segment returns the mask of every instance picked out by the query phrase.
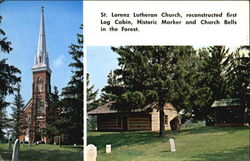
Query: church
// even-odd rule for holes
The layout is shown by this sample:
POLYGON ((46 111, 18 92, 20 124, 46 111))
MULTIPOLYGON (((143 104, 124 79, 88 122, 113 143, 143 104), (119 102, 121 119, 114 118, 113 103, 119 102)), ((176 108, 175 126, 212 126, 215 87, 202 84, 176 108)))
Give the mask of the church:
POLYGON ((49 66, 49 60, 48 53, 46 47, 45 25, 44 20, 44 10, 42 6, 40 21, 40 25, 38 43, 37 51, 35 55, 34 61, 34 65, 32 68, 33 79, 32 88, 32 97, 26 105, 23 110, 23 119, 25 123, 25 127, 22 132, 19 136, 19 140, 24 140, 28 142, 33 142, 40 141, 45 143, 49 142, 49 137, 47 133, 46 135, 47 126, 50 114, 52 111, 52 107, 49 98, 51 91, 51 74, 52 72, 49 66))

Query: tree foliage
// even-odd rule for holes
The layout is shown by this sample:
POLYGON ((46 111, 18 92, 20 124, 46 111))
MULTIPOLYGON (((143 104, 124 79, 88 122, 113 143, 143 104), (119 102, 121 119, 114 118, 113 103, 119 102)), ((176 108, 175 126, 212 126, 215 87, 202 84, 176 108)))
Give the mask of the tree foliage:
POLYGON ((89 111, 95 109, 97 106, 98 108, 99 102, 100 101, 96 99, 98 98, 96 98, 98 93, 98 90, 94 90, 94 85, 90 85, 89 73, 88 75, 87 73, 87 79, 86 77, 87 81, 86 79, 87 83, 87 110, 89 111))
POLYGON ((50 95, 49 97, 51 105, 51 108, 49 112, 49 116, 47 122, 48 125, 47 130, 47 134, 50 138, 50 142, 54 141, 55 143, 55 138, 58 136, 62 136, 67 132, 64 124, 68 122, 67 118, 64 117, 63 107, 65 107, 62 104, 58 89, 55 85, 54 87, 54 90, 50 95))
MULTIPOLYGON (((107 93, 117 102, 112 107, 122 111, 130 111, 135 109, 142 108, 151 103, 158 102, 160 118, 160 136, 164 136, 164 107, 166 103, 173 103, 179 110, 184 108, 191 112, 190 108, 194 105, 194 101, 204 97, 197 95, 206 89, 197 89, 196 85, 200 81, 195 79, 199 77, 200 73, 196 72, 199 68, 199 64, 194 61, 198 58, 193 48, 188 46, 184 47, 162 46, 125 46, 127 47, 111 48, 114 52, 118 53, 119 57, 118 59, 120 68, 115 70, 114 73, 117 79, 112 80, 116 83, 111 83, 103 89, 107 93), (180 90, 183 93, 180 95, 180 90)), ((110 73, 109 81, 112 77, 110 73)))
POLYGON ((116 74, 112 71, 110 71, 110 72, 107 77, 108 77, 107 82, 107 84, 102 90, 100 101, 101 104, 104 104, 110 102, 115 101, 116 97, 116 93, 117 94, 121 93, 119 91, 119 89, 122 89, 118 87, 122 87, 122 85, 119 81, 116 74))
MULTIPOLYGON (((211 106, 213 101, 224 98, 240 97, 246 99, 249 97, 249 57, 233 55, 223 46, 213 46, 197 50, 190 46, 122 46, 117 48, 112 47, 112 50, 118 54, 119 68, 108 74, 108 85, 102 89, 102 100, 115 101, 112 107, 120 111, 131 111, 135 109, 142 108, 153 102, 158 102, 158 106, 160 115, 160 136, 163 136, 164 128, 164 112, 163 108, 166 103, 172 103, 179 111, 184 109, 184 118, 198 120, 207 120, 208 124, 212 124, 214 120, 211 106)), ((244 49, 249 51, 249 47, 244 47, 244 49)))
MULTIPOLYGON (((64 134, 66 135, 65 138, 67 138, 68 142, 77 143, 82 143, 83 133, 83 79, 83 35, 81 34, 77 34, 77 44, 71 44, 69 47, 69 54, 72 56, 73 62, 68 65, 73 68, 71 80, 68 83, 67 87, 63 88, 62 95, 62 107, 63 111, 62 112, 65 119, 65 123, 64 125, 66 130, 64 134)), ((79 28, 82 29, 82 26, 79 28)))
POLYGON ((12 129, 13 127, 13 131, 16 136, 17 139, 20 134, 23 128, 24 123, 25 125, 24 119, 21 118, 23 114, 24 102, 24 101, 21 95, 20 90, 21 92, 21 88, 20 84, 17 85, 16 94, 14 96, 14 100, 11 107, 13 112, 12 113, 11 115, 13 124, 12 129))
MULTIPOLYGON (((16 75, 21 73, 21 71, 14 66, 10 65, 7 63, 7 59, 0 59, 0 117, 0 140, 3 136, 3 130, 7 125, 6 110, 5 112, 7 105, 8 107, 9 103, 5 101, 5 99, 6 95, 13 94, 13 93, 15 90, 15 85, 22 80, 16 75)), ((0 28, 0 47, 1 51, 0 55, 1 55, 5 53, 10 53, 12 49, 10 45, 11 45, 11 42, 7 40, 6 34, 2 28, 0 28)), ((1 25, 2 21, 3 18, 0 14, 0 23, 1 25)))

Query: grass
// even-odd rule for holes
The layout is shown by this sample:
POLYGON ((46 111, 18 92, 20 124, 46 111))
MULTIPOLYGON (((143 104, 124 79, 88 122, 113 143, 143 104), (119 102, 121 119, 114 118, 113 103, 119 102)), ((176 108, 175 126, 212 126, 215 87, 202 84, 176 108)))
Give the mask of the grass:
POLYGON ((249 161, 250 156, 249 151, 249 128, 245 127, 197 127, 193 128, 189 128, 183 129, 179 132, 174 132, 168 131, 166 137, 163 138, 159 137, 157 132, 88 132, 88 144, 92 144, 96 145, 98 150, 97 161, 249 161), (175 137, 176 152, 170 152, 169 137, 175 137), (112 153, 108 154, 105 153, 105 144, 112 144, 112 153))
MULTIPOLYGON (((74 147, 75 146, 70 145, 59 147, 55 145, 42 144, 38 145, 33 145, 29 147, 27 144, 24 147, 20 146, 19 159, 19 161, 83 161, 83 159, 82 146, 78 146, 74 147)), ((11 154, 7 154, 8 145, 6 144, 0 144, 0 154, 5 161, 10 160, 11 160, 11 154)))

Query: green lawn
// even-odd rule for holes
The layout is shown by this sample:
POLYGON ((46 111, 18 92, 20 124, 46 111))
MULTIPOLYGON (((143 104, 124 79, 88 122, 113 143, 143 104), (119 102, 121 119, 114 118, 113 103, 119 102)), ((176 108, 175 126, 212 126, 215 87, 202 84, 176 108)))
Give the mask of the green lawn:
MULTIPOLYGON (((83 161, 83 159, 82 146, 75 146, 77 147, 71 146, 62 146, 61 148, 55 145, 49 145, 42 144, 38 145, 33 145, 30 147, 27 145, 25 145, 25 147, 20 146, 19 161, 83 161)), ((0 155, 6 160, 10 160, 11 158, 10 154, 6 153, 7 151, 7 144, 1 144, 0 147, 0 155)))
POLYGON ((97 146, 98 152, 97 161, 249 161, 249 128, 245 127, 197 127, 195 128, 189 128, 183 129, 179 132, 174 132, 168 131, 166 137, 162 138, 158 137, 158 133, 154 132, 89 132, 88 137, 88 144, 93 144, 97 146), (170 152, 169 137, 175 137, 176 152, 170 152), (105 154, 105 144, 112 144, 112 154, 105 154))

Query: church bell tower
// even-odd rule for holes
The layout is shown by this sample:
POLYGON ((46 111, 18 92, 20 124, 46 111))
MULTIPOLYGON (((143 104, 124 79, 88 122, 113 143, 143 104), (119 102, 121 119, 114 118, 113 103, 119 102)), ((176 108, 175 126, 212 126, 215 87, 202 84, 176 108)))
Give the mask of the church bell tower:
POLYGON ((31 112, 30 139, 33 141, 43 141, 47 143, 48 139, 46 135, 47 122, 49 114, 50 108, 49 94, 51 93, 51 86, 50 82, 51 76, 51 72, 52 72, 49 66, 49 59, 48 54, 46 48, 45 23, 44 25, 44 9, 42 6, 40 21, 40 26, 38 44, 37 51, 35 55, 34 61, 34 65, 32 68, 33 78, 32 99, 32 105, 30 111, 31 112))

